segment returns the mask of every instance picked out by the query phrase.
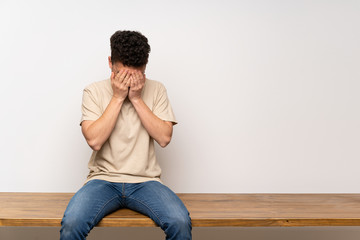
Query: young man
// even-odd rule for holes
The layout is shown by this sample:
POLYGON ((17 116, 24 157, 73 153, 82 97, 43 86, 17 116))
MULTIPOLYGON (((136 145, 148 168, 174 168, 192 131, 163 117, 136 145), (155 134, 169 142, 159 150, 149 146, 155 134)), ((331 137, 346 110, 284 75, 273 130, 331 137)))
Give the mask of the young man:
POLYGON ((110 37, 111 49, 111 56, 108 60, 111 71, 110 79, 94 83, 85 88, 83 94, 81 128, 86 141, 94 151, 88 164, 90 171, 84 186, 73 196, 68 205, 61 222, 60 239, 65 240, 85 239, 92 228, 106 215, 120 208, 128 208, 149 216, 166 233, 166 239, 179 240, 191 239, 191 221, 188 211, 176 194, 163 184, 160 179, 161 170, 156 159, 154 148, 154 140, 163 148, 171 141, 173 126, 176 121, 164 87, 160 82, 146 79, 145 71, 150 49, 147 38, 138 32, 130 31, 117 31, 110 37))

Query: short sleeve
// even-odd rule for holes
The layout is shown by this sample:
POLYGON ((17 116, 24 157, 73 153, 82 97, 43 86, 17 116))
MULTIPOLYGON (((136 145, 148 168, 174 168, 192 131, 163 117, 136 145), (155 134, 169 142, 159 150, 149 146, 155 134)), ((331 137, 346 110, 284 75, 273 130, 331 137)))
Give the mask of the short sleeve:
POLYGON ((156 116, 165 121, 174 122, 172 123, 177 124, 177 121, 174 114, 169 100, 167 94, 166 88, 161 84, 160 85, 156 100, 153 108, 153 112, 156 116))
POLYGON ((101 115, 101 108, 100 110, 99 104, 91 91, 87 88, 85 88, 83 92, 82 103, 81 112, 82 110, 82 115, 80 123, 81 126, 82 121, 87 120, 92 120, 94 121, 98 119, 101 115))

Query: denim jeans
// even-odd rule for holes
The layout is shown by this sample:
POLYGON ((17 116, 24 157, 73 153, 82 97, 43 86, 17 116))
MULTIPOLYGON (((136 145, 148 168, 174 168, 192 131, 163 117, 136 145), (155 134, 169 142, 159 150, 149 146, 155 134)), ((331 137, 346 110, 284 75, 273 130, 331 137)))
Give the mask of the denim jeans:
POLYGON ((121 208, 128 208, 134 210, 150 217, 165 232, 167 240, 187 240, 192 238, 191 231, 192 228, 189 213, 182 201, 178 198, 176 194, 167 187, 159 182, 155 181, 150 181, 139 183, 115 183, 102 180, 91 180, 80 189, 71 199, 66 209, 61 223, 60 240, 76 240, 85 239, 92 228, 104 217, 114 211, 121 208))

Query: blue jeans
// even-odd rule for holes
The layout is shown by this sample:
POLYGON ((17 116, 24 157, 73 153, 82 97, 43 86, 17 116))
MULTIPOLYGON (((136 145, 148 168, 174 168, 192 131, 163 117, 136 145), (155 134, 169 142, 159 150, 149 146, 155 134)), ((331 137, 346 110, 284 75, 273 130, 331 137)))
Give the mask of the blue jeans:
POLYGON ((139 183, 115 183, 102 180, 91 180, 80 189, 71 199, 64 214, 61 224, 60 236, 60 240, 76 240, 85 239, 92 228, 97 225, 103 217, 121 208, 128 208, 134 210, 150 217, 165 232, 167 240, 187 240, 192 238, 191 231, 191 220, 188 211, 183 203, 174 192, 164 185, 156 181, 150 181, 139 183))

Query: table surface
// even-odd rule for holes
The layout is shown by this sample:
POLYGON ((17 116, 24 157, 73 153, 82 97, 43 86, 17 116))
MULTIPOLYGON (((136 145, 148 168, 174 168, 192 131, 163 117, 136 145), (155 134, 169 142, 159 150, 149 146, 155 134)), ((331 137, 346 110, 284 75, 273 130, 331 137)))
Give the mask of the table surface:
MULTIPOLYGON (((183 193, 178 195, 189 210, 192 221, 193 227, 236 226, 251 227, 268 226, 360 226, 360 194, 268 194, 264 193, 254 194, 201 194, 183 193)), ((4 193, 0 194, 0 226, 60 226, 62 217, 68 203, 74 193, 4 193)), ((128 209, 121 209, 103 218, 104 219, 96 226, 105 227, 157 226, 151 219, 141 214, 128 209)))

